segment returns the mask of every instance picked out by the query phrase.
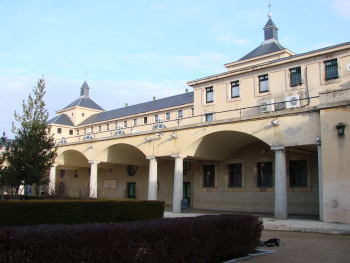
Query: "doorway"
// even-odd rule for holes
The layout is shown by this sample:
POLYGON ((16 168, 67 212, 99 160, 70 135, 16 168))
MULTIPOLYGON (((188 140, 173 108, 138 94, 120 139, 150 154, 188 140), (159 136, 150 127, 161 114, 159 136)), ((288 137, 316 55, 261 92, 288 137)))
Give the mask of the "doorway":
POLYGON ((187 198, 188 200, 188 206, 190 206, 190 192, 191 194, 190 182, 183 182, 183 198, 187 198))
POLYGON ((132 199, 136 199, 136 182, 131 182, 127 183, 127 198, 132 199))

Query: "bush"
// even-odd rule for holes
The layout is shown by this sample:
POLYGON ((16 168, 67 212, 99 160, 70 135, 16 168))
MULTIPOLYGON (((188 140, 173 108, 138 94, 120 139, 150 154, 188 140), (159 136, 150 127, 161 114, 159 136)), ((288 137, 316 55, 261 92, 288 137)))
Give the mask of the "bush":
POLYGON ((14 200, 0 201, 0 226, 13 226, 47 224, 72 224, 93 223, 122 222, 126 221, 145 220, 156 218, 162 218, 164 213, 164 202, 160 201, 119 200, 102 200, 97 200, 14 200))
POLYGON ((190 218, 164 218, 145 221, 103 224, 64 225, 43 225, 31 227, 0 227, 0 262, 4 263, 31 262, 45 263, 58 262, 82 262, 86 263, 131 262, 159 263, 168 262, 221 262, 251 253, 258 245, 263 227, 261 221, 256 217, 248 215, 212 215, 190 218))

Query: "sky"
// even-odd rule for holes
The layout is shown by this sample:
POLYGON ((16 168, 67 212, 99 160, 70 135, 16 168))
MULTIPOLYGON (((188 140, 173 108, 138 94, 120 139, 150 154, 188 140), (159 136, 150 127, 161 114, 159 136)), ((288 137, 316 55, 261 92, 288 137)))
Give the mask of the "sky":
MULTIPOLYGON (((264 40, 263 28, 268 20, 269 0, 135 0, 131 1, 109 0, 0 0, 0 132, 6 132, 7 138, 14 138, 11 129, 15 111, 22 114, 22 101, 27 101, 29 95, 40 78, 44 77, 46 85, 46 93, 44 99, 51 120, 55 115, 55 111, 63 109, 80 96, 80 88, 86 79, 90 89, 90 97, 105 110, 110 110, 140 103, 152 100, 154 96, 158 99, 183 93, 187 90, 192 91, 186 82, 226 71, 223 64, 236 61, 260 45, 264 40)), ((286 48, 298 54, 350 41, 350 0, 270 0, 272 19, 278 28, 279 42, 286 48)))

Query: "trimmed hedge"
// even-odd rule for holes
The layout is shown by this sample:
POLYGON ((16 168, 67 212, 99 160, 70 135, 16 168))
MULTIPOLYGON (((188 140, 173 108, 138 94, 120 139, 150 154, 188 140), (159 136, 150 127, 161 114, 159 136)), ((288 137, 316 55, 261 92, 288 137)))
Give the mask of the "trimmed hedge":
POLYGON ((118 222, 146 220, 163 217, 165 207, 165 203, 161 201, 118 200, 102 200, 25 200, 14 200, 0 201, 0 226, 15 226, 47 224, 72 224, 95 223, 101 223, 118 222))
POLYGON ((100 263, 116 262, 125 263, 142 262, 146 263, 181 262, 222 262, 251 253, 258 246, 263 226, 261 221, 256 217, 248 215, 235 215, 225 214, 183 218, 164 218, 145 221, 103 224, 61 225, 43 225, 31 227, 0 227, 0 262, 5 263, 29 262, 46 263, 62 262, 69 263, 81 262, 88 263, 100 263))

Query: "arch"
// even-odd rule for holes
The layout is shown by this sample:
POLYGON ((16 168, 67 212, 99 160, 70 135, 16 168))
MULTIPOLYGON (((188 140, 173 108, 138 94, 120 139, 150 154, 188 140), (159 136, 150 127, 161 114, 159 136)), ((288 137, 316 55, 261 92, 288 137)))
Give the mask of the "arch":
POLYGON ((236 131, 226 130, 224 131, 216 131, 206 135, 200 138, 194 142, 185 150, 184 155, 186 155, 190 158, 204 160, 210 160, 221 161, 225 160, 233 153, 237 151, 243 147, 255 142, 262 141, 256 137, 246 133, 236 131))
POLYGON ((90 165, 88 162, 88 160, 85 155, 80 152, 76 150, 68 149, 70 150, 66 150, 59 154, 56 159, 56 163, 60 164, 61 165, 71 166, 86 167, 90 167, 90 165))
POLYGON ((98 159, 103 162, 118 164, 130 164, 147 166, 148 164, 148 160, 147 162, 146 156, 143 152, 134 146, 129 144, 123 143, 117 143, 119 144, 114 144, 109 146, 105 149, 98 155, 98 159))

